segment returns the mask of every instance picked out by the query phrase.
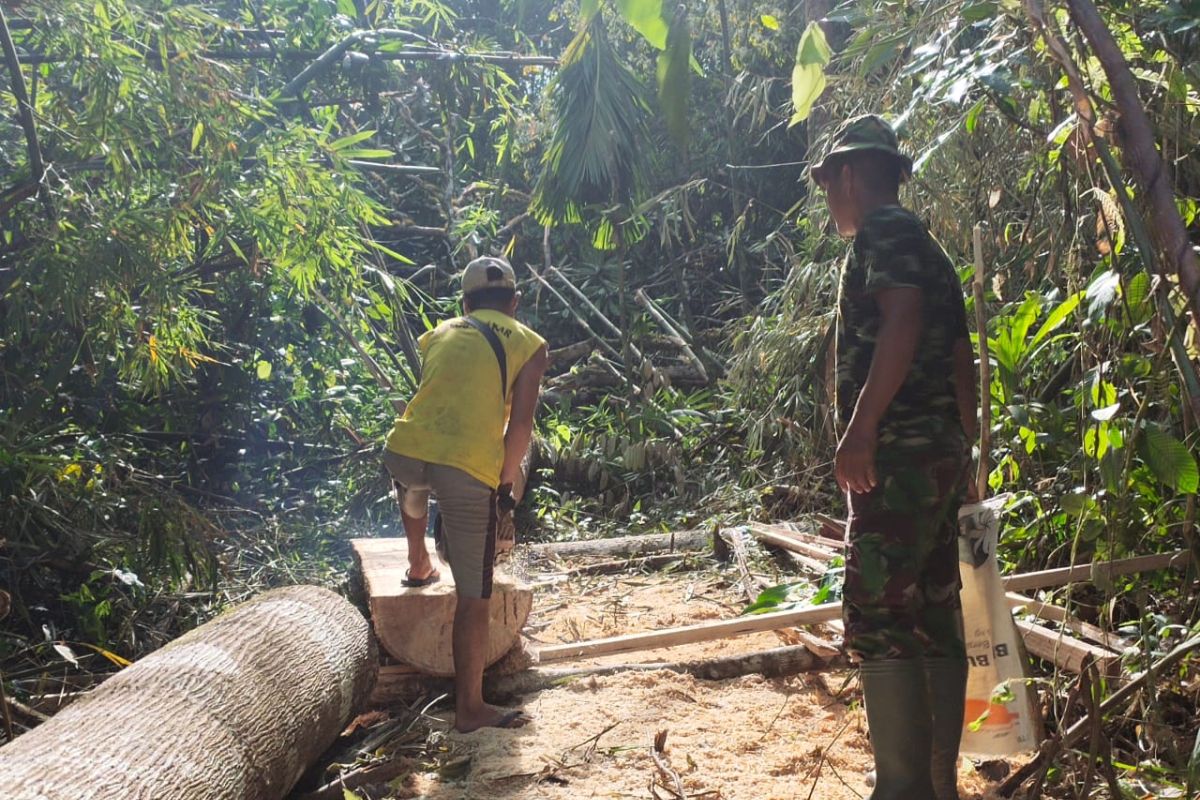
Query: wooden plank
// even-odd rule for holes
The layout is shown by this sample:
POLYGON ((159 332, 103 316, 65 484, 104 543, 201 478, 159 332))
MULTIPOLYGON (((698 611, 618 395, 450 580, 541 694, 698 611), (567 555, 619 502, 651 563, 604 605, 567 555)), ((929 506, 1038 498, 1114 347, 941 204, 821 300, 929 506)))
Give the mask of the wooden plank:
POLYGON ((821 546, 810 544, 798 538, 795 532, 783 530, 773 530, 765 526, 751 525, 747 529, 755 538, 766 544, 786 550, 804 557, 804 564, 819 567, 818 571, 823 572, 830 562, 838 555, 831 550, 821 546))
POLYGON ((1013 592, 1005 594, 1012 607, 1023 607, 1033 616, 1057 622, 1075 634, 1118 653, 1125 648, 1125 644, 1116 636, 1096 626, 1083 621, 1072 615, 1064 608, 1013 592))
POLYGON ((1100 672, 1110 678, 1116 678, 1120 673, 1120 656, 1105 648, 1082 641, 1062 631, 1054 631, 1031 621, 1018 619, 1016 625, 1021 632, 1027 649, 1031 654, 1054 663, 1060 668, 1073 674, 1077 674, 1082 671, 1085 661, 1090 658, 1096 662, 1100 672))
POLYGON ((829 603, 823 605, 794 610, 741 617, 729 620, 723 620, 575 643, 548 646, 540 648, 538 655, 542 663, 577 659, 617 653, 632 652, 728 638, 800 625, 810 625, 841 618, 841 603, 829 603))
POLYGON ((1108 577, 1163 569, 1174 566, 1183 566, 1189 557, 1186 550, 1178 550, 1171 553, 1166 553, 1135 557, 1106 562, 1095 562, 1095 568, 1092 562, 1062 568, 1005 576, 1003 582, 1006 590, 1016 592, 1059 586, 1071 583, 1086 583, 1092 581, 1094 568, 1108 577))

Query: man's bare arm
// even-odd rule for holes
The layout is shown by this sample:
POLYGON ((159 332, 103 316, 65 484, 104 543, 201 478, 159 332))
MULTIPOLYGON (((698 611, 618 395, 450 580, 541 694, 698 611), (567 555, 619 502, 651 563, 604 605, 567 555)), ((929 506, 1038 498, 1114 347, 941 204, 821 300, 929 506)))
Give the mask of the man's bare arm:
POLYGON ((518 483, 522 461, 529 447, 533 430, 533 420, 539 395, 541 381, 549 362, 548 349, 543 345, 521 369, 514 384, 511 412, 505 438, 505 456, 500 481, 501 485, 518 483))

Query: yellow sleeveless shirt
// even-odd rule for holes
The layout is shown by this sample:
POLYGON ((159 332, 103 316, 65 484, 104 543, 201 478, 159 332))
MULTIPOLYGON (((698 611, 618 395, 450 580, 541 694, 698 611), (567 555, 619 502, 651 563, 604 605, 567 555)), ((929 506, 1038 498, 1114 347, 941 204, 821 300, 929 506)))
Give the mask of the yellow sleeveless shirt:
POLYGON ((503 345, 506 354, 508 383, 501 401, 500 372, 495 353, 483 335, 460 318, 448 320, 422 335, 418 342, 422 358, 422 379, 417 392, 393 427, 386 444, 387 450, 418 460, 455 467, 493 488, 498 486, 504 458, 504 434, 511 409, 511 390, 522 367, 546 342, 539 334, 502 312, 485 309, 471 312, 470 316, 490 326, 503 345))

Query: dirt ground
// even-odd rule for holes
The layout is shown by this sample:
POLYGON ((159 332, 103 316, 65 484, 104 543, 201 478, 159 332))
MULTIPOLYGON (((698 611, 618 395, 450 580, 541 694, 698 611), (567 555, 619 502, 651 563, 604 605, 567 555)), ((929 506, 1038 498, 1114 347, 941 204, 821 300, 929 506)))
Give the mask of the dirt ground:
MULTIPOLYGON (((651 753, 656 735, 666 732, 665 758, 688 797, 733 800, 849 800, 870 794, 864 778, 872 764, 857 684, 850 671, 769 679, 754 675, 714 683, 663 670, 590 678, 525 697, 523 707, 534 722, 519 730, 486 730, 463 736, 447 729, 443 743, 447 758, 459 767, 449 773, 417 775, 407 786, 412 796, 438 800, 479 800, 483 798, 678 798, 678 791, 663 787, 664 778, 651 753)), ((736 616, 744 605, 739 586, 712 566, 694 571, 578 577, 540 584, 528 629, 537 645, 588 639, 736 616)), ((652 663, 754 652, 783 644, 778 634, 761 633, 739 638, 598 659, 589 663, 652 663)), ((963 758, 959 776, 964 798, 987 798, 990 784, 963 758)))

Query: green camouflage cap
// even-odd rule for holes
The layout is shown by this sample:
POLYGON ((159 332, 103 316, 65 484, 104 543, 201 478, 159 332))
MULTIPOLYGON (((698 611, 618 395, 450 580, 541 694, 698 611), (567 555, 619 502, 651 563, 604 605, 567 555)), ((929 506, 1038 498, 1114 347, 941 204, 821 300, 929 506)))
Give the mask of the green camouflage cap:
POLYGON ((834 133, 830 150, 822 159, 810 168, 810 175, 820 183, 822 172, 832 157, 846 153, 869 150, 880 151, 893 156, 900 161, 902 169, 901 180, 906 179, 911 176, 913 162, 912 158, 900 151, 896 133, 890 124, 878 115, 868 114, 852 118, 844 122, 834 133))

